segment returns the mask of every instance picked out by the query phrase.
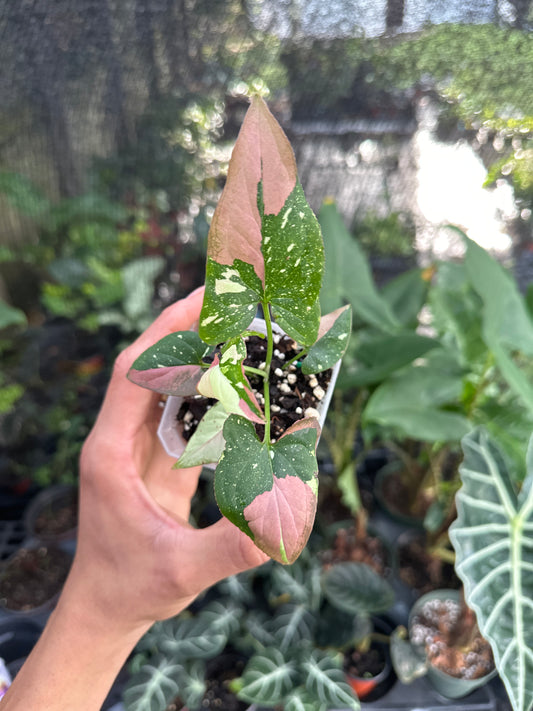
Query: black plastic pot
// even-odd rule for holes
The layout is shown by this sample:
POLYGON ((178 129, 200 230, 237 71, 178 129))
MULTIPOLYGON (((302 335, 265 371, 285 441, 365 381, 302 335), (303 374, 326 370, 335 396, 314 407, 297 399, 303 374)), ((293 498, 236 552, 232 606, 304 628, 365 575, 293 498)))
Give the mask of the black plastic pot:
MULTIPOLYGON (((369 702, 378 700, 386 694, 392 687, 395 684, 396 676, 392 665, 389 646, 386 641, 373 641, 370 648, 381 657, 383 661, 383 668, 379 673, 371 677, 361 677, 346 673, 346 678, 348 683, 361 701, 369 702)), ((378 618, 373 618, 374 632, 389 636, 392 631, 392 625, 384 619, 378 618)))
POLYGON ((78 490, 75 485, 56 485, 41 491, 30 503, 24 514, 24 522, 27 534, 30 539, 35 539, 47 544, 72 541, 76 538, 77 528, 78 490))

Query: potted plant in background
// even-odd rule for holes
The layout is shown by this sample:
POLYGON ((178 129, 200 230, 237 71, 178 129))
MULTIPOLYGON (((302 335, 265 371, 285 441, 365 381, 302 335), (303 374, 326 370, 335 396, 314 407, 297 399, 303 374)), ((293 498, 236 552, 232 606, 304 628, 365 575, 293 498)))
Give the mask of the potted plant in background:
POLYGON ((214 215, 209 234, 205 293, 198 334, 192 331, 171 334, 139 356, 128 375, 132 381, 166 395, 201 395, 219 402, 207 412, 193 447, 191 443, 178 462, 179 467, 218 461, 215 476, 215 495, 221 512, 255 541, 269 556, 286 563, 294 561, 305 545, 312 528, 316 509, 317 485, 316 446, 320 430, 315 408, 301 409, 300 418, 274 436, 271 391, 273 379, 280 379, 279 389, 291 392, 292 366, 306 374, 323 373, 341 359, 348 342, 351 324, 350 307, 344 306, 321 319, 319 301, 323 267, 323 250, 319 225, 306 202, 296 174, 294 155, 284 134, 261 98, 254 97, 233 151, 226 185, 214 215), (272 370, 272 360, 281 351, 275 347, 274 320, 294 342, 293 355, 283 357, 285 366, 272 370), (244 364, 248 354, 245 338, 258 338, 264 354, 262 361, 252 368, 244 364), (266 334, 245 335, 260 305, 262 309, 266 334), (249 372, 261 379, 261 392, 254 394, 247 376, 249 372))

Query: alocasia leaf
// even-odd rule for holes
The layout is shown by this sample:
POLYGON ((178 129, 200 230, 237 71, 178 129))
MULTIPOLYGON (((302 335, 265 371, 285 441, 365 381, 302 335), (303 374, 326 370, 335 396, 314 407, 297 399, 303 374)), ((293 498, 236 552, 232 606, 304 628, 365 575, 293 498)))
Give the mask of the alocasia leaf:
POLYGON ((231 521, 251 537, 260 548, 273 558, 283 563, 293 562, 304 547, 310 534, 316 513, 317 477, 318 470, 315 453, 319 428, 315 419, 302 419, 294 425, 275 443, 266 443, 259 440, 253 424, 242 417, 230 416, 223 427, 226 446, 215 473, 215 496, 221 512, 231 521))
POLYGON ((185 468, 217 462, 224 449, 225 443, 223 435, 223 426, 229 415, 220 401, 209 409, 200 421, 196 430, 188 441, 184 451, 174 468, 185 468))
POLYGON ((136 384, 163 394, 185 396, 196 394, 196 386, 202 375, 202 359, 211 348, 193 331, 183 331, 170 334, 162 339, 142 353, 134 362, 128 374, 128 378, 136 384))
POLYGON ((215 344, 240 334, 252 321, 258 304, 271 304, 273 314, 285 331, 303 345, 311 345, 316 338, 320 313, 318 299, 323 269, 323 248, 319 224, 307 203, 297 176, 294 154, 284 133, 262 99, 254 96, 233 150, 226 185, 212 220, 208 242, 205 297, 200 318, 199 334, 209 343, 215 344))
POLYGON ((293 687, 298 678, 295 662, 286 660, 281 651, 275 648, 269 648, 263 652, 255 654, 249 661, 240 680, 242 685, 238 694, 239 698, 252 703, 274 705, 280 704, 293 687))
POLYGON ((352 315, 351 307, 347 305, 321 318, 319 330, 319 338, 309 350, 302 365, 302 373, 308 374, 321 372, 334 366, 337 361, 341 359, 347 348, 351 331, 352 315))
POLYGON ((481 633, 490 642, 499 674, 506 687, 514 711, 529 711, 533 704, 533 440, 530 440, 525 466, 527 473, 519 493, 501 453, 483 429, 478 429, 463 438, 464 461, 460 468, 462 486, 456 496, 458 517, 450 528, 450 538, 456 553, 456 571, 464 584, 466 602, 475 612, 481 633))
POLYGON ((356 711, 360 710, 360 703, 346 681, 346 677, 339 661, 326 652, 317 649, 303 661, 302 665, 305 678, 305 685, 309 693, 313 695, 319 703, 323 704, 330 709, 349 709, 356 711))

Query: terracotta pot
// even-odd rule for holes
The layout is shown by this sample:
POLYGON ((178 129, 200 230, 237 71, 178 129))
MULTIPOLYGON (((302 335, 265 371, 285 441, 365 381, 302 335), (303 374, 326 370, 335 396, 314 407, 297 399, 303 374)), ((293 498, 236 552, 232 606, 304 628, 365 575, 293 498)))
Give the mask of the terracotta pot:
MULTIPOLYGON (((485 675, 474 679, 457 678, 435 667, 430 663, 428 667, 427 678, 435 689, 441 694, 447 698, 452 699, 458 699, 466 696, 479 687, 485 684, 497 674, 497 669, 495 668, 485 675)), ((410 637, 414 619, 426 602, 433 600, 451 600, 458 603, 460 600, 460 591, 449 589, 442 589, 433 591, 424 595, 414 604, 409 617, 409 631, 410 637)))
MULTIPOLYGON (((177 416, 183 399, 180 397, 174 397, 170 396, 166 401, 158 430, 158 436, 167 454, 177 459, 179 458, 185 449, 186 443, 178 429, 177 424, 177 416)), ((334 367, 329 385, 326 393, 322 401, 317 404, 317 409, 320 415, 319 419, 320 427, 323 427, 335 385, 336 380, 340 369, 341 361, 338 361, 334 367)), ((250 330, 266 333, 264 320, 256 318, 252 322, 249 327, 250 330)), ((273 332, 284 336, 284 332, 274 322, 273 327, 273 332)), ((213 469, 217 465, 214 463, 206 466, 213 469)))

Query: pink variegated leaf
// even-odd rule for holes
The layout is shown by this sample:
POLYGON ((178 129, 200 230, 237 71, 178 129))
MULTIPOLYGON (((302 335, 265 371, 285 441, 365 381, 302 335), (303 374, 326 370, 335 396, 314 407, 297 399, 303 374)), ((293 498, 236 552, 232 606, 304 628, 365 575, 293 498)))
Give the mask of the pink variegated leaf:
POLYGON ((253 424, 240 417, 230 416, 223 427, 226 446, 215 473, 215 495, 221 512, 231 521, 249 535, 259 548, 281 563, 292 563, 303 549, 311 532, 316 511, 318 480, 318 469, 315 453, 319 430, 318 422, 312 418, 297 422, 275 443, 265 443, 258 439, 253 424))
POLYGON ((206 366, 203 362, 203 358, 211 348, 199 338, 198 334, 192 331, 184 331, 170 334, 162 339, 142 353, 134 362, 128 374, 128 378, 133 382, 141 386, 163 394, 178 396, 188 396, 196 394, 196 387, 206 366))

